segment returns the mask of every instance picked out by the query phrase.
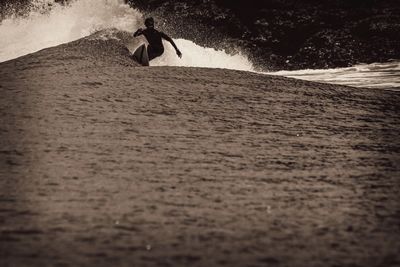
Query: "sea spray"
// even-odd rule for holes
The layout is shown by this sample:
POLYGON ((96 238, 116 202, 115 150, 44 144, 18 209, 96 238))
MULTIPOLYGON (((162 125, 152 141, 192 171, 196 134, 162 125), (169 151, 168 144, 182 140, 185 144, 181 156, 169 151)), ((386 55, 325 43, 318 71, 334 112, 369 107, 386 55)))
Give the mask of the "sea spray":
POLYGON ((45 0, 36 0, 26 15, 16 17, 11 15, 0 22, 0 62, 8 60, 49 47, 73 41, 80 38, 87 36, 99 30, 110 28, 116 28, 120 30, 129 31, 138 27, 142 19, 142 14, 138 11, 130 7, 121 0, 79 0, 70 2, 68 5, 64 6, 53 1, 45 0))
MULTIPOLYGON (((0 62, 16 58, 46 48, 69 42, 91 35, 99 30, 115 29, 128 35, 143 25, 143 13, 129 6, 122 0, 81 0, 69 1, 68 5, 61 5, 52 0, 31 0, 28 9, 24 9, 26 13, 16 12, 8 14, 0 23, 0 62)), ((400 61, 391 61, 393 62, 360 65, 348 68, 321 70, 307 70, 274 72, 270 74, 280 75, 307 80, 361 87, 368 87, 400 90, 400 61)), ((169 43, 165 43, 165 54, 150 63, 154 66, 178 66, 224 68, 253 71, 252 63, 242 54, 231 55, 222 50, 216 50, 212 48, 204 48, 188 40, 176 39, 175 41, 183 54, 182 60, 177 57, 174 50, 169 43)), ((101 38, 114 38, 114 34, 108 35, 108 31, 102 32, 101 38)), ((132 44, 124 43, 129 49, 133 50, 132 44)), ((98 34, 93 37, 99 38, 98 34)))
POLYGON ((172 66, 201 67, 221 68, 232 69, 247 71, 253 71, 254 69, 253 64, 245 56, 240 53, 229 55, 224 50, 217 50, 213 48, 205 48, 198 45, 191 41, 183 39, 177 39, 175 42, 183 54, 183 58, 178 58, 172 46, 168 42, 164 42, 164 46, 166 49, 164 56, 157 58, 151 62, 153 66, 163 66, 167 65, 172 66))
MULTIPOLYGON (((8 60, 49 47, 73 41, 90 35, 97 31, 113 28, 122 31, 132 32, 143 25, 143 14, 128 5, 122 0, 75 0, 64 6, 51 0, 36 0, 31 2, 31 8, 22 16, 11 15, 0 23, 0 62, 8 60)), ((178 39, 176 42, 183 54, 183 58, 179 59, 174 52, 169 43, 165 44, 166 50, 165 54, 152 62, 152 66, 162 66, 166 65, 177 66, 224 68, 243 70, 253 70, 252 63, 244 56, 239 54, 231 55, 222 50, 218 51, 212 48, 204 48, 188 40, 178 39)), ((133 49, 130 45, 126 44, 128 48, 133 49)))

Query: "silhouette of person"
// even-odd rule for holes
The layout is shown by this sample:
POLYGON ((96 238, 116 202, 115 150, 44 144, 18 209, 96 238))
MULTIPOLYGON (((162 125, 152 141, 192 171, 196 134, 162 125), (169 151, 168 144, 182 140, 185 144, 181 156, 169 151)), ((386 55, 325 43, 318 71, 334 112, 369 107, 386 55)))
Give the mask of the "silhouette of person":
POLYGON ((145 19, 145 23, 146 29, 142 29, 140 28, 134 33, 134 37, 141 36, 139 35, 144 35, 146 38, 149 44, 147 48, 148 53, 149 61, 153 59, 162 55, 164 51, 164 47, 162 42, 162 38, 170 42, 175 49, 177 54, 181 59, 182 55, 182 54, 174 42, 169 36, 164 33, 159 31, 154 28, 154 19, 151 17, 145 19))

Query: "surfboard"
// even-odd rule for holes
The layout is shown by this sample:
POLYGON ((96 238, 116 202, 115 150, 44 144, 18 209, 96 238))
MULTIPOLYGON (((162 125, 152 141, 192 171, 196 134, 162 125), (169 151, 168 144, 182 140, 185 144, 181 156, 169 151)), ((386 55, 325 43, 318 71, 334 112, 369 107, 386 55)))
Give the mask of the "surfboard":
POLYGON ((144 44, 142 45, 136 49, 132 56, 134 60, 141 64, 141 65, 145 66, 149 66, 149 60, 146 45, 144 44))

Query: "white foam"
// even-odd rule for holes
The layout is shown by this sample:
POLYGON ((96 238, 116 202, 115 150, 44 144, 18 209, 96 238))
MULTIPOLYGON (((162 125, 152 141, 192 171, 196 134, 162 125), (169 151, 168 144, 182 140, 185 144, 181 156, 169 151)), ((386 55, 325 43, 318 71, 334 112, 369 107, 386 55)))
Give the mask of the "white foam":
MULTIPOLYGON (((133 9, 122 0, 74 0, 67 6, 60 5, 51 0, 34 0, 32 3, 34 7, 29 13, 22 17, 12 16, 0 22, 0 62, 8 60, 49 47, 73 41, 80 38, 85 37, 99 30, 114 28, 124 31, 132 32, 143 25, 143 15, 137 10, 133 9)), ((247 58, 240 54, 232 55, 210 48, 201 47, 190 41, 181 39, 175 41, 184 55, 181 60, 176 55, 172 47, 167 42, 165 55, 151 63, 159 66, 164 65, 221 68, 226 68, 242 70, 252 70, 252 65, 247 58)))
MULTIPOLYGON (((28 13, 18 17, 12 14, 0 22, 0 62, 8 60, 49 47, 73 41, 80 38, 85 37, 99 30, 114 28, 123 31, 132 32, 143 25, 143 15, 137 10, 133 9, 122 0, 73 0, 66 6, 59 5, 52 0, 30 0, 33 7, 28 13)), ((386 63, 365 64, 346 68, 315 70, 283 71, 271 73, 272 74, 314 81, 364 87, 385 88, 400 88, 400 61, 395 61, 386 63)), ((179 39, 174 41, 183 53, 182 60, 177 57, 173 48, 169 43, 165 43, 166 50, 163 56, 151 62, 152 66, 179 66, 221 68, 253 71, 253 67, 250 61, 242 54, 231 55, 221 50, 202 47, 188 40, 179 39)))
POLYGON ((363 87, 376 88, 391 89, 400 88, 400 61, 392 61, 390 62, 384 63, 362 64, 347 68, 325 69, 310 69, 291 71, 280 71, 271 73, 271 74, 280 75, 288 77, 306 80, 329 83, 336 84, 348 85, 356 87, 363 87))
POLYGON ((139 23, 142 19, 142 15, 138 11, 131 8, 121 0, 80 0, 71 2, 68 6, 62 6, 50 0, 37 0, 33 2, 33 8, 29 13, 22 17, 16 17, 12 15, 0 22, 0 62, 8 60, 49 47, 72 41, 89 35, 95 31, 110 28, 129 31, 138 27, 139 23))
POLYGON ((201 67, 203 67, 233 69, 247 71, 253 71, 254 69, 252 63, 243 55, 239 52, 233 55, 230 55, 223 50, 217 50, 213 48, 206 48, 198 45, 191 41, 182 39, 178 39, 174 41, 183 54, 182 58, 178 57, 173 47, 168 42, 164 42, 165 52, 161 57, 154 59, 150 64, 154 66, 163 66, 167 65, 172 66, 201 67))

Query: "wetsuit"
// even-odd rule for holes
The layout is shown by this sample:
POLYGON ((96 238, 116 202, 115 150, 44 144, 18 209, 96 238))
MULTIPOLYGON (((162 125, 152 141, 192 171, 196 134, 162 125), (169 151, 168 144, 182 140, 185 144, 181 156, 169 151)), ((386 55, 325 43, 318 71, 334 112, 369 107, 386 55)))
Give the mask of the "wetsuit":
POLYGON ((151 27, 149 27, 145 29, 144 30, 140 29, 135 32, 134 35, 135 37, 139 36, 143 34, 146 38, 149 44, 147 48, 149 60, 151 60, 157 57, 162 55, 164 51, 164 47, 162 42, 162 38, 170 42, 177 51, 179 51, 172 39, 167 35, 162 32, 158 31, 151 27))

